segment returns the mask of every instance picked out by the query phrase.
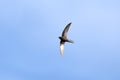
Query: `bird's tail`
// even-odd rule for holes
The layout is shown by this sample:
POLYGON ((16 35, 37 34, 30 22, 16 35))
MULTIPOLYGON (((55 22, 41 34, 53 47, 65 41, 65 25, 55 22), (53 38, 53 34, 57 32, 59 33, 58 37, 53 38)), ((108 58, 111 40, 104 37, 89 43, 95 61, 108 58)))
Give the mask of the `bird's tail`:
POLYGON ((68 42, 73 43, 74 43, 73 40, 68 40, 68 42))

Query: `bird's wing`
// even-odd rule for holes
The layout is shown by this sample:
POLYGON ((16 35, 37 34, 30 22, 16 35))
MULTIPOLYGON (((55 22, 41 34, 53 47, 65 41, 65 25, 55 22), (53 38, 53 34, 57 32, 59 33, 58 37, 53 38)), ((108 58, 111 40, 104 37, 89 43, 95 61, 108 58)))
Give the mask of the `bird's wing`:
POLYGON ((67 35, 67 33, 71 24, 70 22, 68 25, 67 23, 67 25, 63 31, 62 34, 62 36, 66 37, 67 35))
POLYGON ((64 42, 61 41, 60 44, 60 52, 63 57, 64 55, 64 42))

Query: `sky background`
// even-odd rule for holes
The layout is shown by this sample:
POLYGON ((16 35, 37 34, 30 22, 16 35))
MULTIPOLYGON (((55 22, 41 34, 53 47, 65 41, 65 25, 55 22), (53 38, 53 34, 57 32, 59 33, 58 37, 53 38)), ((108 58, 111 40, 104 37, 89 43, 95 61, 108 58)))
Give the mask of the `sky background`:
POLYGON ((0 80, 120 80, 120 0, 1 0, 0 3, 0 80), (73 22, 68 33, 68 37, 74 41, 74 44, 70 44, 66 43, 65 46, 65 53, 63 58, 60 54, 59 47, 60 40, 58 38, 61 34, 63 29, 69 22, 73 22))

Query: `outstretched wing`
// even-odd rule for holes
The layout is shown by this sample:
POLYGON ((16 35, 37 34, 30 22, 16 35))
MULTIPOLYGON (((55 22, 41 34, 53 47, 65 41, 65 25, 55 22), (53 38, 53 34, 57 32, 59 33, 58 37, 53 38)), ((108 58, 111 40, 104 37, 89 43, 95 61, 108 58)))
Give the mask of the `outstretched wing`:
POLYGON ((64 42, 60 41, 60 52, 63 57, 64 55, 64 42))
POLYGON ((66 37, 67 35, 67 33, 71 24, 70 22, 68 25, 67 23, 67 25, 63 31, 62 34, 62 36, 66 37))

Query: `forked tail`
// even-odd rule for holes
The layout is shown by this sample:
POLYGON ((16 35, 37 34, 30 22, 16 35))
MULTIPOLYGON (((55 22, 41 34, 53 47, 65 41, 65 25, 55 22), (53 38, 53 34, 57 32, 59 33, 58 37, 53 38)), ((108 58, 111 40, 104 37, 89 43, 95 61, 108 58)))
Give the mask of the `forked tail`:
POLYGON ((73 43, 74 43, 73 40, 68 40, 68 42, 73 43))

